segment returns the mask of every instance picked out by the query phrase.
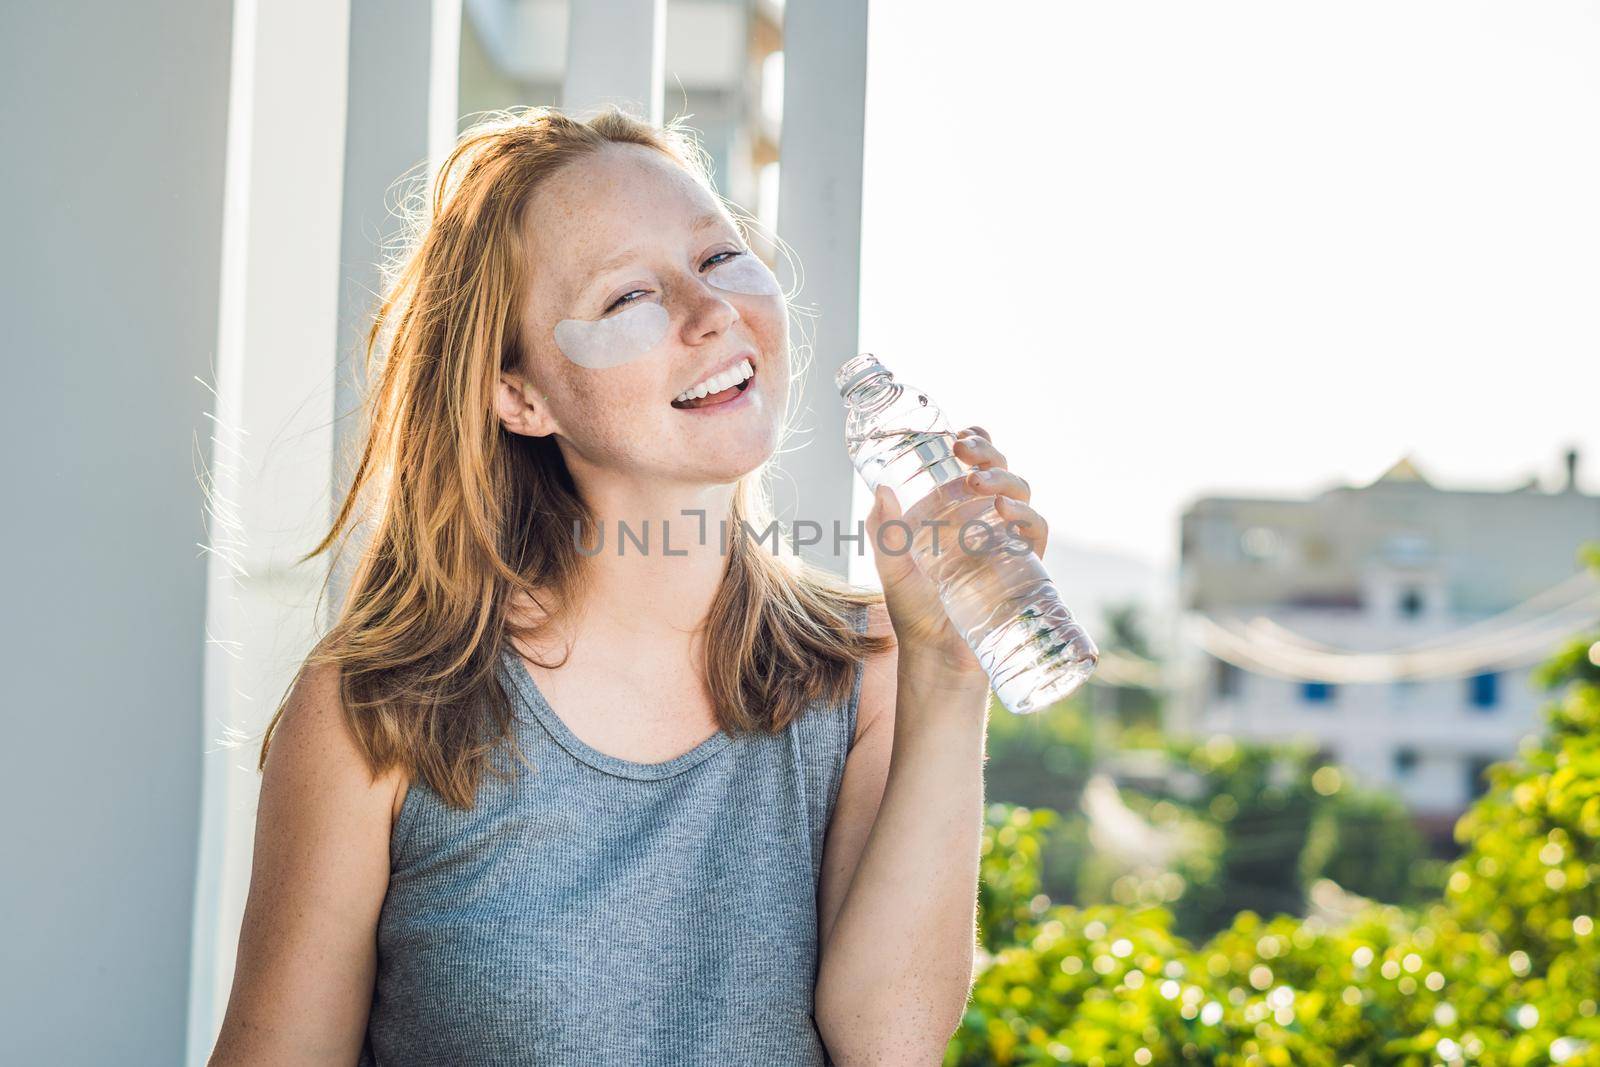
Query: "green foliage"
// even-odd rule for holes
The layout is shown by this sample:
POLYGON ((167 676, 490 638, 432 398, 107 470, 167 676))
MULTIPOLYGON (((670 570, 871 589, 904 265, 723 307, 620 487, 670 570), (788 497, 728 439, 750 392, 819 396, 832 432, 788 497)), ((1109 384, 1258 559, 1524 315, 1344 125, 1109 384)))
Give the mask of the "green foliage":
POLYGON ((1100 745, 1092 734, 1091 720, 1078 696, 1041 714, 1019 716, 1006 713, 990 715, 986 752, 986 779, 1002 788, 1002 800, 1031 807, 1050 807, 1063 813, 1076 809, 1078 796, 1099 754, 1100 745))
POLYGON ((1457 823, 1456 835, 1469 849, 1450 873, 1446 898, 1461 920, 1496 934, 1507 950, 1525 952, 1531 967, 1555 980, 1564 978, 1576 954, 1588 968, 1585 975, 1572 974, 1571 994, 1580 998, 1600 996, 1600 958, 1593 956, 1594 938, 1580 931, 1600 917, 1600 686, 1590 683, 1572 686, 1550 712, 1550 741, 1526 749, 1518 762, 1491 767, 1491 791, 1457 823))
POLYGON ((988 807, 981 855, 978 912, 980 943, 991 951, 1011 942, 1017 935, 1017 931, 1039 915, 1050 903, 1042 894, 1041 858, 1044 833, 1059 819, 1055 812, 1043 809, 1033 810, 1013 805, 995 804, 988 807))
POLYGON ((1344 889, 1381 902, 1419 904, 1437 896, 1444 886, 1445 863, 1425 858, 1428 846, 1402 801, 1388 793, 1356 789, 1341 783, 1336 792, 1322 800, 1312 820, 1311 833, 1300 856, 1301 882, 1308 886, 1320 878, 1332 879, 1344 889))
MULTIPOLYGON (((1447 1065, 1600 1067, 1600 684, 1590 652, 1593 636, 1561 650, 1541 671, 1547 685, 1559 689, 1543 739, 1490 770, 1490 787, 1455 827, 1464 853, 1447 867, 1443 894, 1414 905, 1379 904, 1341 894, 1325 874, 1359 882, 1364 864, 1375 884, 1393 886, 1397 876, 1384 850, 1411 848, 1387 804, 1370 797, 1308 790, 1262 755, 1212 742, 1185 753, 1205 784, 1195 809, 1209 810, 1228 835, 1249 807, 1239 799, 1276 790, 1275 805, 1305 820, 1305 847, 1285 844, 1275 861, 1312 880, 1314 907, 1307 917, 1242 910, 1201 944, 1179 934, 1176 909, 1117 905, 1072 906, 1055 903, 1041 889, 1046 838, 1063 825, 1051 814, 1004 803, 991 806, 985 832, 979 969, 966 1015, 945 1056, 946 1066, 1067 1063, 1103 1067, 1192 1063, 1231 1067, 1425 1067, 1447 1065), (1376 842, 1358 839, 1362 825, 1378 831, 1376 842)), ((1241 849, 1240 839, 1217 850, 1215 874, 1238 884, 1289 887, 1272 872, 1266 850, 1241 849)), ((1222 908, 1226 898, 1203 900, 1201 907, 1222 908)))
POLYGON ((1176 908, 1179 926, 1188 936, 1203 937, 1228 924, 1233 914, 1244 909, 1264 914, 1299 911, 1303 900, 1299 858, 1306 844, 1318 798, 1312 786, 1309 754, 1294 749, 1240 744, 1227 737, 1215 737, 1204 743, 1172 742, 1172 748, 1198 776, 1203 788, 1194 806, 1209 815, 1223 831, 1220 850, 1214 861, 1216 875, 1195 883, 1176 908))
POLYGON ((1443 862, 1428 859, 1425 841, 1402 804, 1387 794, 1355 791, 1334 768, 1320 764, 1302 748, 1244 743, 1223 736, 1200 742, 1172 739, 1146 727, 1091 734, 1083 708, 1070 704, 1036 717, 992 717, 987 777, 995 800, 1060 812, 1040 842, 1042 892, 1062 903, 1162 903, 1172 908, 1180 933, 1200 940, 1226 926, 1239 909, 1266 914, 1300 911, 1306 886, 1328 877, 1350 890, 1386 903, 1418 903, 1437 895, 1443 884, 1443 862), (1191 843, 1172 869, 1183 885, 1180 895, 1157 894, 1114 861, 1091 848, 1079 798, 1094 765, 1114 752, 1149 756, 1171 768, 1173 779, 1185 775, 1189 788, 1123 789, 1123 801, 1153 823, 1191 843))

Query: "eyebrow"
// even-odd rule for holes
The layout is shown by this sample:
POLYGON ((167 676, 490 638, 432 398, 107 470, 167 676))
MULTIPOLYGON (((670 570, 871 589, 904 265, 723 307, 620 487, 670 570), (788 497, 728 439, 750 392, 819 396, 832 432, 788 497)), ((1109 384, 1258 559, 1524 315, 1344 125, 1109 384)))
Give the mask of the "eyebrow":
MULTIPOLYGON (((624 265, 637 255, 637 250, 630 248, 608 258, 593 268, 583 288, 584 292, 593 286, 600 277, 624 265)), ((691 232, 698 234, 706 230, 725 224, 726 220, 718 213, 707 213, 696 219, 691 228, 691 232)))

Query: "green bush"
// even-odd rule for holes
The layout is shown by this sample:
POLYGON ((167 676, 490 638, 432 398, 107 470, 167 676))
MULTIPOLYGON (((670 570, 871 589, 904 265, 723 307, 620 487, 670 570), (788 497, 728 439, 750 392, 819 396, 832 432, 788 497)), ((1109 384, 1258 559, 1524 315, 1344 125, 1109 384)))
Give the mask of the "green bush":
MULTIPOLYGON (((1455 827, 1462 854, 1446 868, 1443 894, 1417 905, 1378 904, 1341 894, 1331 880, 1314 881, 1312 913, 1306 917, 1242 910, 1200 945, 1182 937, 1169 907, 1054 904, 1041 888, 1046 836, 1060 825, 1054 813, 1004 803, 990 806, 983 843, 979 968, 967 1012, 944 1057, 946 1066, 1079 1063, 1091 1067, 1186 1063, 1236 1067, 1423 1067, 1448 1065, 1600 1067, 1600 727, 1600 674, 1589 655, 1599 633, 1572 642, 1542 668, 1541 681, 1560 692, 1548 710, 1545 736, 1490 772, 1490 787, 1455 827)), ((1213 796, 1246 796, 1271 787, 1262 765, 1247 755, 1223 752, 1213 796)), ((1301 858, 1300 877, 1357 871, 1364 854, 1355 842, 1321 844, 1301 858)), ((1262 857, 1223 848, 1220 870, 1275 884, 1262 857)), ((1291 784, 1280 798, 1291 812, 1314 806, 1291 784)), ((1349 804, 1384 823, 1386 808, 1358 796, 1349 804)), ((1393 870, 1373 876, 1394 883, 1393 870)))
POLYGON ((1038 846, 1043 863, 1039 889, 1058 904, 1163 904, 1173 909, 1178 932, 1200 941, 1227 926, 1237 911, 1299 912, 1308 886, 1325 877, 1351 891, 1384 903, 1419 904, 1439 896, 1446 862, 1429 858, 1427 843, 1401 802, 1388 794, 1354 789, 1336 767, 1321 763, 1307 746, 1251 743, 1220 736, 1202 740, 1171 738, 1148 726, 1128 727, 1105 721, 1093 730, 1083 699, 1075 698, 1040 716, 992 716, 986 774, 989 792, 995 800, 1058 813, 1038 846), (1113 754, 1138 756, 1136 762, 1167 766, 1187 779, 1187 788, 1122 786, 1123 803, 1185 844, 1169 876, 1145 877, 1091 847, 1088 822, 1078 808, 1086 781, 1113 754))
POLYGON ((1444 887, 1445 863, 1427 858, 1427 844, 1402 801, 1388 793, 1353 788, 1341 781, 1335 791, 1321 801, 1311 823, 1310 834, 1299 859, 1302 884, 1310 885, 1321 878, 1331 879, 1344 889, 1381 902, 1420 904, 1437 897, 1444 887))

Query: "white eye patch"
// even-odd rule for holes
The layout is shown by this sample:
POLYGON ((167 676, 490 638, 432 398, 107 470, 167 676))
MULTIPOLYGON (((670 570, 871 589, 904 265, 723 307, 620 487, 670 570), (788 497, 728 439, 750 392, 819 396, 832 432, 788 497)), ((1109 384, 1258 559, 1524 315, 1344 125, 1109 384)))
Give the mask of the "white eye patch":
MULTIPOLYGON (((554 335, 557 346, 570 361, 589 369, 605 369, 629 363, 651 353, 665 337, 670 325, 670 315, 660 303, 638 302, 614 316, 598 320, 563 319, 555 325, 554 335)), ((756 296, 780 296, 782 291, 776 278, 766 264, 752 253, 745 253, 720 262, 704 275, 707 284, 725 291, 756 296)))
POLYGON ((781 289, 776 278, 764 262, 752 253, 744 253, 721 262, 705 274, 707 284, 727 291, 750 295, 781 295, 781 289))
POLYGON ((569 360, 585 368, 600 370, 625 364, 647 355, 657 347, 667 333, 670 322, 669 314, 661 304, 640 302, 611 317, 595 321, 571 319, 560 320, 553 329, 557 346, 569 360))

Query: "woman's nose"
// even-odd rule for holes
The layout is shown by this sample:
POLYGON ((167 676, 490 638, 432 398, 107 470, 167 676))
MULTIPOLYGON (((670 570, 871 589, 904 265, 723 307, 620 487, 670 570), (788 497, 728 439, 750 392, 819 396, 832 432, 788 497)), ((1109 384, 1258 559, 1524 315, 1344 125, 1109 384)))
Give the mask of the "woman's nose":
POLYGON ((686 340, 693 342, 725 332, 740 317, 737 309, 727 300, 702 281, 688 288, 690 306, 685 325, 686 340))

